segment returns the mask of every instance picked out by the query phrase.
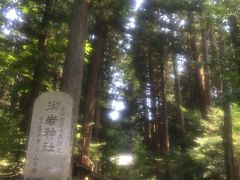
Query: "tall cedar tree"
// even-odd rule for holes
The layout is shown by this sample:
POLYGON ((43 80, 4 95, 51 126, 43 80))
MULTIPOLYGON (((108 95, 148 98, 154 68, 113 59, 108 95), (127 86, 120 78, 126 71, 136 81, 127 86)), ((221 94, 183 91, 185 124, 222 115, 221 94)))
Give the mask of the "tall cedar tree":
POLYGON ((103 23, 103 21, 97 19, 96 21, 95 30, 95 37, 96 35, 95 41, 93 47, 93 53, 90 64, 91 65, 90 70, 90 77, 88 81, 87 96, 85 101, 86 101, 84 108, 83 121, 83 135, 81 145, 82 150, 81 155, 81 162, 89 166, 90 165, 88 159, 89 157, 90 159, 90 145, 92 137, 92 133, 93 123, 99 124, 99 122, 95 122, 95 114, 98 113, 94 111, 97 109, 97 90, 99 77, 99 73, 101 68, 101 63, 103 59, 104 52, 104 48, 106 33, 107 32, 105 27, 106 27, 103 23))
POLYGON ((92 1, 86 0, 75 0, 73 7, 73 11, 72 20, 70 26, 69 44, 68 45, 67 54, 65 63, 64 68, 63 78, 61 90, 69 94, 73 99, 73 117, 72 121, 73 127, 72 125, 71 145, 73 145, 74 139, 75 126, 78 120, 79 116, 79 110, 81 93, 82 81, 85 52, 85 44, 87 36, 87 30, 88 26, 87 24, 88 14, 91 2, 92 1))
POLYGON ((44 5, 44 9, 41 23, 39 29, 41 29, 39 34, 38 37, 38 55, 36 61, 35 59, 34 67, 33 78, 28 101, 30 102, 28 104, 29 110, 27 114, 27 132, 29 129, 32 116, 33 106, 35 100, 41 91, 43 78, 47 70, 46 65, 47 67, 47 61, 46 63, 47 56, 46 49, 47 51, 47 46, 49 35, 49 25, 52 20, 53 16, 55 1, 56 0, 45 0, 44 5))

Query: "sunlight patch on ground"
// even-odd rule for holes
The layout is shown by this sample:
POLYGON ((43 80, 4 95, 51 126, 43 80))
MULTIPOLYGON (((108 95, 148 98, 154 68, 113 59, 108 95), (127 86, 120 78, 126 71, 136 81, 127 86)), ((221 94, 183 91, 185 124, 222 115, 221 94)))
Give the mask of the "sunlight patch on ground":
POLYGON ((0 162, 0 166, 8 166, 9 164, 8 160, 1 160, 0 162))

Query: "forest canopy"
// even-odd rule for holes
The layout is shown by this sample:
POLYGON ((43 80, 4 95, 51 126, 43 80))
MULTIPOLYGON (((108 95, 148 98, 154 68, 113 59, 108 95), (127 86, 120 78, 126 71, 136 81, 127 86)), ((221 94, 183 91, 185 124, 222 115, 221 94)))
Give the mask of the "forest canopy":
POLYGON ((0 179, 23 179, 26 153, 34 101, 41 94, 45 92, 63 91, 70 95, 74 102, 73 112, 74 116, 73 122, 75 127, 72 172, 74 178, 92 177, 81 170, 82 166, 103 179, 136 180, 196 180, 200 179, 213 180, 236 180, 240 178, 240 0, 234 0, 111 0, 1 0, 0 5, 0 179))

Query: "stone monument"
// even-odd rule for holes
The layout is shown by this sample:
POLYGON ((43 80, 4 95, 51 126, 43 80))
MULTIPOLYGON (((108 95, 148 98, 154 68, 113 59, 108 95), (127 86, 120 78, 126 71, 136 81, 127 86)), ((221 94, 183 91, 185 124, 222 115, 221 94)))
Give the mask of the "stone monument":
POLYGON ((67 94, 62 92, 47 92, 39 96, 35 101, 33 111, 30 133, 28 144, 27 154, 25 167, 24 178, 26 180, 66 180, 71 179, 71 164, 72 144, 71 140, 72 126, 72 117, 73 101, 71 97, 67 94))

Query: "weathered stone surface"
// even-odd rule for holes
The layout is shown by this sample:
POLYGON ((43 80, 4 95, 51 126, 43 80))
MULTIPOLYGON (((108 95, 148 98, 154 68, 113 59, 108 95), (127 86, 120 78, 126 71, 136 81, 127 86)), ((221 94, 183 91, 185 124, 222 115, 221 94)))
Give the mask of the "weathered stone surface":
POLYGON ((26 159, 24 178, 26 180, 32 180, 36 179, 40 180, 66 180, 71 178, 71 162, 72 144, 71 140, 72 126, 72 117, 73 101, 71 97, 67 94, 62 92, 48 92, 39 96, 36 100, 34 104, 31 126, 26 159))

